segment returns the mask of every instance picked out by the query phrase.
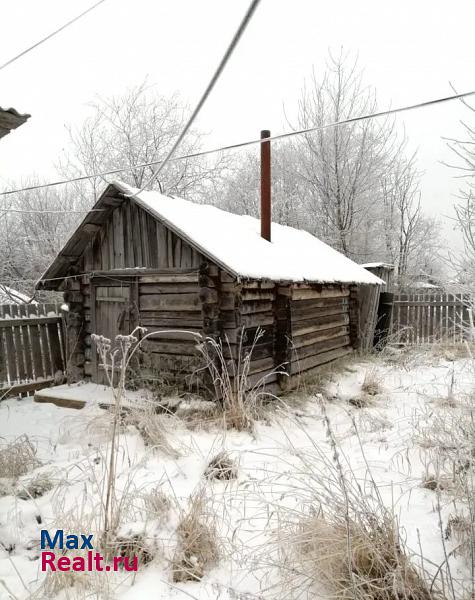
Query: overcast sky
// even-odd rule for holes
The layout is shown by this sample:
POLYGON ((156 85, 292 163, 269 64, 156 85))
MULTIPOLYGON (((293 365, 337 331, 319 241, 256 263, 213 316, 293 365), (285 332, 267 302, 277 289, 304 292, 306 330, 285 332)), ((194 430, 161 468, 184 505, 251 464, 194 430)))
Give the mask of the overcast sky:
MULTIPOLYGON (((322 71, 328 48, 357 52, 366 82, 376 88, 381 109, 414 103, 450 94, 449 80, 461 91, 475 90, 475 52, 473 48, 474 0, 327 1, 305 0, 263 0, 222 77, 195 125, 210 133, 206 145, 211 147, 258 137, 260 129, 269 128, 274 134, 287 130, 282 108, 292 117, 303 82, 315 64, 317 75, 322 71)), ((249 0, 109 0, 48 42, 0 72, 0 105, 32 114, 30 121, 0 143, 0 189, 9 181, 34 174, 54 178, 54 163, 68 143, 66 124, 78 124, 88 113, 88 103, 97 95, 118 94, 147 78, 162 95, 179 92, 190 105, 196 102, 249 4, 249 0)), ((441 137, 461 134, 460 118, 470 118, 470 113, 457 102, 411 112, 399 118, 400 127, 404 126, 413 148, 419 149, 419 166, 424 172, 422 191, 425 211, 443 218, 451 214, 457 185, 452 172, 439 162, 452 159, 441 137)), ((15 0, 2 3, 0 64, 89 6, 94 0, 15 0)), ((446 218, 445 227, 450 239, 455 239, 446 218)))

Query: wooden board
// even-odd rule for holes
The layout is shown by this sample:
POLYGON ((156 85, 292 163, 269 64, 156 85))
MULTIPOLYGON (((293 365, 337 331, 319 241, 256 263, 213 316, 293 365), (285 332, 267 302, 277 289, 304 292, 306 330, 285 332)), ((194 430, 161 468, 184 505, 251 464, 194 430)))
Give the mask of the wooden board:
POLYGON ((37 389, 51 385, 58 373, 63 373, 65 368, 65 357, 62 316, 58 306, 52 304, 34 305, 0 305, 0 398, 29 393, 37 389))

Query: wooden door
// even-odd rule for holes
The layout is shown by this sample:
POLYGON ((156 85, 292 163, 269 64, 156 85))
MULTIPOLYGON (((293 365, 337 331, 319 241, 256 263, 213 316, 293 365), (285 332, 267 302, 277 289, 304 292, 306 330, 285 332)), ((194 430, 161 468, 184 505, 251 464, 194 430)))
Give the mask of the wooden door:
MULTIPOLYGON (((119 284, 115 282, 111 285, 107 285, 102 282, 98 283, 92 283, 92 299, 93 305, 92 324, 93 332, 103 336, 111 340, 112 348, 116 347, 116 336, 121 335, 126 335, 131 333, 133 325, 133 317, 131 291, 132 287, 130 283, 126 282, 119 284)), ((98 356, 94 347, 93 380, 98 383, 107 383, 107 378, 98 356)))

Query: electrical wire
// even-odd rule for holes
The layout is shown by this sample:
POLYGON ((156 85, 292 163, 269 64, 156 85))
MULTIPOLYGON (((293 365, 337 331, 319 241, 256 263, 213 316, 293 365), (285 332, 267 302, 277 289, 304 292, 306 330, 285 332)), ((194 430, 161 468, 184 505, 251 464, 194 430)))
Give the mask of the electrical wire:
POLYGON ((30 214, 88 214, 92 212, 103 212, 108 209, 93 209, 95 208, 80 210, 70 210, 62 209, 64 210, 44 209, 38 210, 17 209, 13 209, 9 208, 5 209, 0 208, 0 215, 7 213, 30 214))
MULTIPOLYGON (((235 150, 269 141, 274 141, 314 132, 361 121, 393 115, 404 112, 432 106, 443 103, 468 97, 475 95, 475 90, 396 108, 355 117, 350 117, 346 119, 322 125, 276 135, 265 138, 258 138, 238 143, 170 158, 168 162, 175 162, 188 159, 204 157, 217 153, 235 150)), ((160 165, 164 161, 153 161, 144 163, 91 174, 87 174, 73 178, 62 180, 0 192, 0 197, 22 192, 30 191, 68 184, 125 172, 134 171, 149 166, 160 165)))
POLYGON ((0 70, 2 70, 47 41, 68 27, 93 10, 107 0, 99 0, 99 1, 69 21, 34 44, 8 60, 0 66, 0 70))
POLYGON ((163 170, 181 143, 198 115, 222 73, 239 42, 261 0, 252 0, 250 5, 222 58, 217 68, 189 119, 182 131, 174 143, 167 155, 158 168, 152 175, 145 185, 141 188, 139 193, 143 191, 152 184, 163 170))

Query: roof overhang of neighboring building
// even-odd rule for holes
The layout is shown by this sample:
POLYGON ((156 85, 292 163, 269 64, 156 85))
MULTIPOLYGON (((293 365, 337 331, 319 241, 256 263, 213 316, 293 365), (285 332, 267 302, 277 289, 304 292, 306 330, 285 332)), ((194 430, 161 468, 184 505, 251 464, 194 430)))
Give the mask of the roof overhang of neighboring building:
POLYGON ((17 128, 22 125, 30 118, 30 114, 20 114, 14 108, 4 109, 0 107, 0 139, 10 133, 10 131, 17 128))
POLYGON ((377 268, 383 268, 389 270, 394 270, 396 265, 392 264, 383 262, 374 262, 372 263, 368 263, 360 264, 360 266, 366 269, 377 268))

